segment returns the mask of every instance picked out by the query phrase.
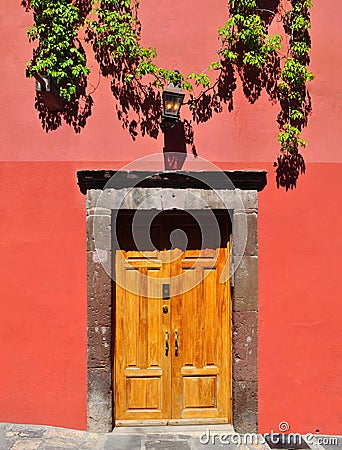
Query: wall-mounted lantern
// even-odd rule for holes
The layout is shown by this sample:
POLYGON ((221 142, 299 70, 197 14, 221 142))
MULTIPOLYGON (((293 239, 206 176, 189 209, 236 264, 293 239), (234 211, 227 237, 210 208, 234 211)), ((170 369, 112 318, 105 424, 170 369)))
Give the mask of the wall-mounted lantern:
MULTIPOLYGON (((170 121, 176 123, 179 118, 180 109, 182 105, 185 94, 182 91, 180 83, 169 83, 168 87, 163 90, 162 100, 163 98, 163 110, 162 115, 163 121, 170 121)), ((179 74, 179 70, 175 70, 175 73, 179 74)))
POLYGON ((53 81, 49 75, 43 75, 36 73, 34 76, 36 80, 36 91, 37 95, 41 98, 47 107, 49 111, 53 111, 55 112, 63 110, 64 106, 62 99, 59 97, 58 90, 56 86, 53 81))
POLYGON ((163 92, 163 111, 162 115, 163 119, 169 119, 177 121, 179 118, 180 109, 182 105, 185 94, 182 91, 181 87, 178 85, 175 86, 173 83, 170 83, 167 88, 163 92))

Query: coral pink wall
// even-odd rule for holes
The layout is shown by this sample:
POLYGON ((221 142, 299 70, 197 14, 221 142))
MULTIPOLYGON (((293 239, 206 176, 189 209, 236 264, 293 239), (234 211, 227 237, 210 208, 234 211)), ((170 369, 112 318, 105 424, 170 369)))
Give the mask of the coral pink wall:
MULTIPOLYGON (((110 93, 109 80, 101 79, 100 85, 93 95, 95 103, 92 114, 84 131, 77 136, 66 124, 55 132, 47 134, 42 130, 34 105, 34 81, 25 77, 25 65, 31 56, 31 45, 27 42, 25 30, 32 22, 31 15, 24 12, 19 1, 3 0, 4 6, 0 13, 1 34, 7 37, 0 40, 0 52, 2 56, 2 69, 0 77, 2 82, 1 101, 4 118, 1 122, 1 160, 16 161, 20 160, 29 161, 128 161, 154 153, 160 152, 164 144, 161 134, 158 139, 139 138, 134 143, 116 118, 114 99, 110 93)), ((204 0, 193 2, 174 0, 171 7, 157 0, 144 0, 141 4, 141 15, 144 44, 157 46, 160 64, 167 68, 177 68, 186 73, 196 70, 201 71, 212 61, 219 46, 215 29, 226 19, 226 0, 212 0, 209 8, 204 0)), ((339 118, 342 107, 342 94, 338 67, 342 67, 342 55, 332 43, 340 41, 341 35, 339 19, 342 6, 339 0, 330 0, 329 5, 322 0, 316 0, 312 15, 312 68, 317 78, 309 85, 313 103, 313 111, 309 127, 304 133, 310 144, 305 153, 306 161, 319 162, 342 162, 342 155, 337 144, 342 133, 339 118)), ((279 111, 278 105, 272 105, 265 94, 253 105, 249 104, 239 85, 235 97, 234 110, 231 114, 225 113, 214 116, 214 120, 195 126, 195 138, 199 156, 213 161, 248 162, 259 161, 263 162, 274 161, 278 148, 276 118, 279 111)), ((89 64, 92 69, 89 88, 98 83, 98 68, 89 51, 89 64)), ((272 27, 272 32, 281 32, 280 24, 275 23, 272 27)))
MULTIPOLYGON (((163 139, 140 138, 133 142, 117 120, 108 80, 102 79, 94 95, 95 105, 87 126, 78 136, 66 125, 48 135, 42 129, 34 107, 34 82, 25 78, 24 67, 32 52, 25 36, 25 29, 31 24, 31 16, 20 7, 19 1, 5 0, 0 15, 2 69, 1 74, 0 169, 1 211, 0 356, 0 421, 40 423, 82 428, 86 426, 86 272, 85 249, 85 201, 76 184, 76 171, 81 169, 120 168, 127 162, 162 150, 163 139)), ((312 69, 316 76, 310 87, 313 104, 313 112, 305 136, 310 144, 304 155, 308 164, 307 174, 301 177, 296 191, 286 192, 276 189, 272 163, 278 150, 275 119, 279 109, 264 96, 253 106, 244 98, 240 86, 236 94, 234 111, 216 116, 211 122, 194 127, 198 155, 217 163, 221 168, 253 168, 269 170, 268 185, 260 195, 260 277, 260 369, 259 419, 261 431, 277 430, 278 423, 285 420, 291 425, 291 431, 333 433, 341 433, 342 413, 341 375, 342 363, 340 346, 342 331, 339 322, 342 313, 339 258, 342 242, 340 235, 341 213, 338 207, 341 189, 340 115, 342 106, 339 74, 342 66, 342 55, 331 43, 341 41, 340 18, 342 7, 339 0, 316 0, 312 16, 312 69)), ((166 7, 159 0, 144 0, 141 5, 144 43, 158 47, 160 63, 169 68, 178 68, 183 71, 202 70, 211 62, 218 45, 215 30, 225 19, 225 0, 189 2, 176 0, 166 7)), ((93 70, 91 81, 95 86, 98 78, 96 65, 90 60, 93 70)))
POLYGON ((321 433, 341 434, 342 415, 340 387, 342 378, 341 349, 342 330, 340 325, 342 312, 341 297, 340 255, 342 250, 341 228, 342 210, 337 206, 342 189, 341 168, 339 164, 317 164, 309 164, 308 174, 304 176, 295 192, 278 191, 272 182, 260 193, 259 226, 259 324, 260 330, 259 339, 259 415, 261 431, 277 431, 279 422, 286 421, 291 425, 291 431, 311 433, 319 429, 321 433))

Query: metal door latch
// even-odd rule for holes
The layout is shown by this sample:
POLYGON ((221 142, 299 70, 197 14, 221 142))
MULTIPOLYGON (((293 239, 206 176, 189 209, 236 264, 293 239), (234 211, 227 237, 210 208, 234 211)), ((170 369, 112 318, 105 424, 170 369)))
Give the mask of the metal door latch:
POLYGON ((162 287, 162 298, 165 299, 170 299, 170 284, 163 284, 162 287))

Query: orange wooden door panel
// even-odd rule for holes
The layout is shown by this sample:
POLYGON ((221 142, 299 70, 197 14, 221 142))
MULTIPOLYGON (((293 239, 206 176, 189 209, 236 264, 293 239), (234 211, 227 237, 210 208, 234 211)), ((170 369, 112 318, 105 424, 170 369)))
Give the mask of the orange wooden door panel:
POLYGON ((172 330, 178 330, 178 354, 173 354, 171 379, 172 385, 172 419, 195 419, 216 418, 228 423, 231 419, 231 393, 230 358, 231 350, 230 327, 230 292, 228 278, 228 265, 229 247, 216 250, 190 251, 181 252, 177 250, 172 252, 171 274, 172 278, 171 290, 172 330))
POLYGON ((117 420, 169 419, 171 411, 170 386, 170 356, 165 354, 165 335, 170 332, 170 315, 162 312, 164 301, 159 297, 164 279, 169 280, 170 270, 168 256, 165 252, 153 252, 147 253, 116 251, 116 312, 115 367, 115 414, 117 420))

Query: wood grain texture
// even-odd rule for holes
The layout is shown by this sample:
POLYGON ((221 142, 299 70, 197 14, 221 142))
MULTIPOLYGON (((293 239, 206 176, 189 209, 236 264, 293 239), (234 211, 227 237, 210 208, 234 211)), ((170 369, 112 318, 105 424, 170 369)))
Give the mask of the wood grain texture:
POLYGON ((164 350, 165 342, 165 333, 170 330, 170 315, 162 314, 162 307, 165 301, 157 296, 161 292, 163 279, 169 277, 170 269, 167 255, 156 252, 145 254, 134 252, 116 251, 116 297, 115 368, 115 417, 117 421, 138 420, 169 419, 171 412, 170 385, 171 369, 170 358, 165 356, 164 350), (133 259, 133 265, 129 264, 133 259))
POLYGON ((229 257, 231 242, 225 248, 182 251, 178 249, 152 252, 116 251, 116 257, 115 354, 114 370, 115 382, 115 419, 117 425, 164 423, 174 424, 185 423, 229 423, 232 419, 231 396, 231 304, 229 278, 229 257), (168 282, 171 286, 171 299, 162 299, 162 284, 168 282), (165 355, 165 337, 167 331, 169 336, 169 353, 165 355), (176 330, 178 334, 178 353, 175 347, 176 341, 176 330), (163 305, 168 306, 168 313, 163 313, 163 305), (138 284, 140 293, 136 290, 138 284))
POLYGON ((216 251, 209 250, 201 251, 173 251, 171 270, 172 280, 178 280, 174 287, 179 294, 171 297, 172 313, 172 328, 179 330, 179 348, 178 357, 174 357, 172 361, 172 419, 185 419, 216 418, 224 422, 231 421, 231 340, 230 312, 231 306, 229 280, 221 281, 221 276, 226 267, 230 249, 228 244, 227 248, 223 248, 216 251), (193 288, 194 278, 197 283, 193 288))

